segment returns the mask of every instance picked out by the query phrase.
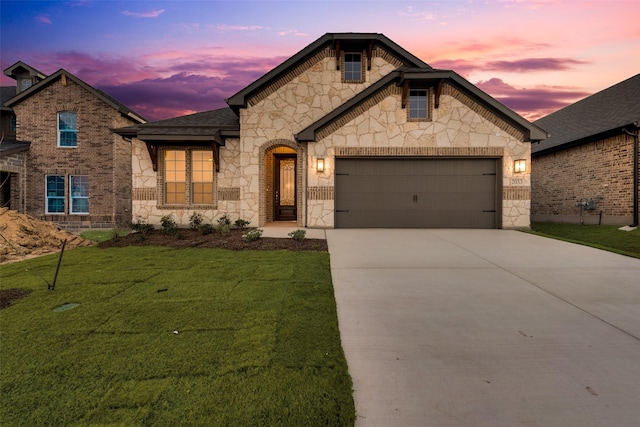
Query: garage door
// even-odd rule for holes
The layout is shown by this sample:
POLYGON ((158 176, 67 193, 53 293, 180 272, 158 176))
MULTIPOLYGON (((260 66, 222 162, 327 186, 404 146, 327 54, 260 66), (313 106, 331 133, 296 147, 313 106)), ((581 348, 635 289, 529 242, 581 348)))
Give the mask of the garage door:
POLYGON ((467 159, 371 158, 362 159, 338 158, 335 165, 335 227, 343 228, 498 228, 499 203, 498 190, 498 159, 467 159))

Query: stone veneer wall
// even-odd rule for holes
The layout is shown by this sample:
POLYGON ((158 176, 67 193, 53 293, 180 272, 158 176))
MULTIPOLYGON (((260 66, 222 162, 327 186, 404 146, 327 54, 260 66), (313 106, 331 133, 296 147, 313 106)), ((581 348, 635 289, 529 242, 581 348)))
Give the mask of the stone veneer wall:
POLYGON ((31 142, 27 163, 26 212, 36 218, 54 222, 62 227, 71 229, 124 227, 131 222, 131 144, 111 132, 109 128, 116 128, 135 124, 132 120, 124 117, 116 110, 70 79, 66 79, 66 85, 57 80, 14 106, 17 119, 17 139, 31 142), (89 175, 89 215, 69 214, 68 181, 70 175, 89 175), (66 175, 66 214, 46 214, 45 175, 66 175), (78 126, 77 140, 78 144, 75 148, 57 148, 57 113, 64 110, 77 112, 78 126))
POLYGON ((251 221, 251 225, 264 225, 268 220, 267 211, 269 204, 266 189, 265 155, 270 149, 278 145, 293 148, 298 154, 297 170, 298 186, 298 226, 307 226, 305 190, 307 186, 307 177, 315 173, 315 163, 309 163, 306 144, 295 143, 294 135, 356 95, 370 85, 395 69, 399 64, 397 59, 379 47, 373 51, 370 70, 364 67, 365 81, 361 83, 342 83, 341 72, 336 69, 335 51, 328 49, 324 49, 261 92, 249 99, 248 108, 240 110, 240 164, 243 172, 240 178, 241 199, 240 204, 241 217, 251 221))
POLYGON ((393 87, 384 92, 386 96, 373 105, 367 105, 349 121, 338 127, 332 125, 329 132, 324 129, 320 131, 318 141, 309 143, 309 164, 315 164, 317 158, 325 158, 325 171, 321 173, 311 172, 308 179, 309 195, 307 224, 312 227, 333 227, 334 215, 333 191, 334 187, 333 169, 336 157, 379 156, 460 157, 493 157, 502 159, 502 228, 530 227, 530 170, 525 173, 513 174, 513 163, 514 159, 526 159, 529 169, 530 157, 530 144, 522 141, 522 133, 474 102, 448 83, 441 96, 439 109, 432 109, 431 120, 419 122, 407 121, 407 111, 401 108, 401 93, 393 87))
POLYGON ((589 199, 596 201, 595 210, 583 210, 583 222, 589 224, 598 224, 602 211, 602 223, 622 225, 632 222, 633 210, 633 138, 625 134, 570 148, 553 153, 534 157, 532 161, 533 174, 532 187, 532 218, 536 221, 543 221, 580 223, 580 209, 577 205, 578 201, 589 199))
MULTIPOLYGON (((215 224, 217 219, 224 214, 228 214, 233 221, 241 217, 240 210, 240 201, 241 195, 239 181, 241 172, 240 163, 239 139, 228 139, 220 150, 220 171, 215 173, 214 186, 214 205, 210 206, 199 205, 187 206, 163 205, 162 200, 163 183, 162 176, 164 146, 160 151, 158 161, 158 172, 154 171, 145 143, 135 138, 132 142, 132 149, 133 213, 134 222, 141 218, 150 224, 159 225, 162 216, 171 214, 178 225, 183 227, 188 225, 190 216, 195 212, 200 213, 206 221, 215 224)), ((196 148, 194 147, 180 147, 184 148, 196 148)))

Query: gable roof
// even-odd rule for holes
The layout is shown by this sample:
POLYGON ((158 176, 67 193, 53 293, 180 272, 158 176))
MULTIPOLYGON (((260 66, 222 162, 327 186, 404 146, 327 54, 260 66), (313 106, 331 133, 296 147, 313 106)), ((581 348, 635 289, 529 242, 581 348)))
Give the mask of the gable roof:
POLYGON ((376 45, 382 46, 400 59, 408 67, 415 67, 431 69, 429 65, 404 49, 382 34, 376 33, 327 33, 255 81, 226 100, 227 104, 236 112, 241 108, 246 108, 247 104, 247 99, 253 94, 272 83, 305 60, 327 46, 335 46, 338 41, 342 41, 346 43, 361 43, 370 42, 376 45))
POLYGON ((74 82, 113 108, 134 121, 140 123, 147 122, 144 118, 133 111, 126 106, 102 91, 94 88, 69 72, 61 68, 55 73, 47 77, 43 80, 35 84, 29 88, 21 92, 6 102, 6 106, 10 107, 35 94, 59 79, 68 79, 74 82))
POLYGON ((532 153, 545 153, 559 150, 605 137, 610 134, 618 134, 622 132, 622 128, 631 126, 640 127, 640 73, 630 78, 533 122, 548 131, 551 136, 543 142, 532 146, 532 153))
POLYGON ((132 137, 136 136, 143 141, 179 141, 187 139, 192 141, 199 140, 208 141, 223 136, 228 137, 239 136, 239 119, 229 107, 213 110, 183 116, 116 129, 112 131, 124 137, 132 137))
POLYGON ((23 70, 31 76, 35 76, 42 80, 46 78, 46 74, 43 73, 36 69, 21 61, 19 61, 14 64, 3 71, 5 75, 12 78, 16 80, 21 70, 23 70))
POLYGON ((342 105, 301 131, 295 136, 298 141, 315 141, 316 132, 343 116, 360 104, 391 84, 401 85, 407 80, 411 81, 436 82, 445 80, 453 84, 482 105, 494 112, 523 132, 525 141, 538 141, 546 138, 547 134, 544 130, 531 123, 453 71, 449 70, 440 70, 429 68, 402 68, 390 73, 370 86, 342 105))

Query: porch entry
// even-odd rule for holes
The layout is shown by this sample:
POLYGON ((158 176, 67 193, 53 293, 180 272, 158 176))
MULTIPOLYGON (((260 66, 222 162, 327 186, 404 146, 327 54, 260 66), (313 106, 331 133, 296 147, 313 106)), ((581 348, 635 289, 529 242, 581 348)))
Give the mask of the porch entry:
POLYGON ((273 175, 274 181, 273 185, 274 191, 274 195, 273 204, 274 208, 273 217, 274 221, 295 221, 297 217, 296 178, 296 154, 274 154, 274 171, 273 175))

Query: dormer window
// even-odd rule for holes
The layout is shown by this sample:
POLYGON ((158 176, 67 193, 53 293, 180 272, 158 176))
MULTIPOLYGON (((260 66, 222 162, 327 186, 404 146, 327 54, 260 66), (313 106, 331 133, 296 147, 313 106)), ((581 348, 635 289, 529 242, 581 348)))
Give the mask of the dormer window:
POLYGON ((25 91, 33 85, 33 82, 31 78, 22 78, 20 79, 19 80, 19 92, 25 91))

